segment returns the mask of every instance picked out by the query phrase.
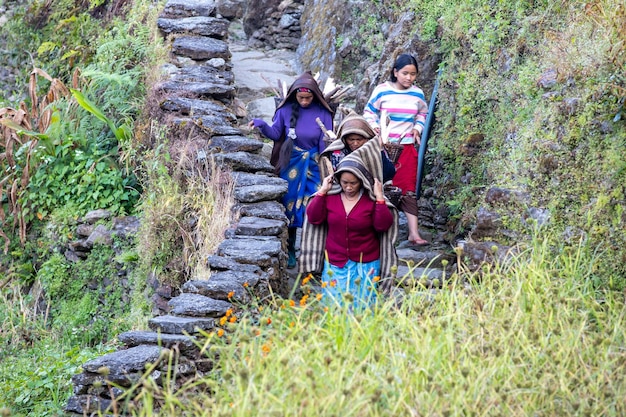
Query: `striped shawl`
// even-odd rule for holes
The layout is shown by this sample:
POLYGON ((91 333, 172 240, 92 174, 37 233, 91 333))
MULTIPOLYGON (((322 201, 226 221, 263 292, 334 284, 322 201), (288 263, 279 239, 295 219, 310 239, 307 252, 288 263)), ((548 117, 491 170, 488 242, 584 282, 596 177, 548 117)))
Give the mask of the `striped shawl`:
MULTIPOLYGON (((347 155, 342 161, 340 171, 349 171, 361 179, 364 187, 372 200, 376 200, 373 190, 373 185, 360 170, 351 167, 360 165, 366 168, 373 177, 377 178, 382 182, 382 164, 380 144, 378 140, 370 140, 361 147, 347 155)), ((325 244, 327 233, 327 225, 312 225, 305 219, 302 234, 302 238, 300 247, 299 268, 299 273, 322 272, 325 254, 325 244)), ((386 203, 392 212, 394 218, 394 222, 390 229, 380 235, 381 278, 389 278, 391 274, 391 267, 397 265, 398 258, 395 249, 395 244, 398 233, 398 211, 386 198, 386 203)), ((327 194, 336 194, 341 192, 341 188, 337 182, 327 194)))

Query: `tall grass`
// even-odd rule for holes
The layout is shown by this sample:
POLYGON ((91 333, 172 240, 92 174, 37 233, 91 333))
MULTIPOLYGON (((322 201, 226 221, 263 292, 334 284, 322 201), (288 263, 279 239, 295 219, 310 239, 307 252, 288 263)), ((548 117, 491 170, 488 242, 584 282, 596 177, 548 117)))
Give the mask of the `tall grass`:
POLYGON ((431 416, 466 415, 487 416, 518 415, 552 416, 559 415, 617 416, 626 413, 626 325, 623 293, 596 292, 590 282, 596 258, 586 245, 569 248, 548 245, 544 238, 536 237, 529 248, 504 265, 487 268, 464 285, 453 284, 430 296, 420 291, 410 292, 399 309, 390 301, 380 305, 374 312, 348 314, 340 309, 325 310, 313 294, 305 302, 278 300, 243 317, 212 334, 206 351, 217 363, 213 372, 176 390, 159 388, 144 382, 132 396, 141 401, 132 413, 137 416, 166 415, 193 416, 431 416))

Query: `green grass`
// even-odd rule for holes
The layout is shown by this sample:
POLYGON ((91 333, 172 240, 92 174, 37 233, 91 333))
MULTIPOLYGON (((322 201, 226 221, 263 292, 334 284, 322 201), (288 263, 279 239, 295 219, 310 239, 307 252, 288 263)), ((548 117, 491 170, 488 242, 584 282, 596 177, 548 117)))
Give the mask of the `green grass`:
POLYGON ((559 415, 619 416, 625 413, 626 377, 626 325, 623 293, 596 292, 591 283, 596 260, 587 246, 557 247, 538 237, 530 247, 504 265, 484 269, 480 276, 473 275, 468 285, 455 284, 456 280, 433 296, 418 288, 411 290, 400 309, 388 301, 373 312, 351 315, 339 309, 325 310, 312 294, 303 307, 299 301, 279 300, 225 325, 223 330, 211 334, 205 352, 217 362, 214 371, 205 377, 189 382, 178 390, 163 389, 144 380, 131 395, 138 400, 133 416, 167 415, 190 416, 417 416, 466 415, 487 416, 518 415, 554 416, 559 415))

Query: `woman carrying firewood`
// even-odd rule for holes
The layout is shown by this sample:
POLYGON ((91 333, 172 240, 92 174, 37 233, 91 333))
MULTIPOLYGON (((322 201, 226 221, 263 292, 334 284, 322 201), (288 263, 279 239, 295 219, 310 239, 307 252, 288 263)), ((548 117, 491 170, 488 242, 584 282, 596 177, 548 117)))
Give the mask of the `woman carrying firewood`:
MULTIPOLYGON (((334 173, 339 163, 344 157, 362 146, 369 140, 375 138, 379 140, 376 133, 364 118, 353 111, 350 111, 341 122, 337 131, 337 135, 338 139, 332 142, 320 155, 320 168, 322 179, 334 173)), ((383 172, 382 184, 384 184, 391 180, 394 176, 396 171, 394 165, 389 159, 384 148, 381 152, 381 157, 383 172)))
POLYGON ((416 195, 416 188, 418 156, 418 148, 421 142, 421 136, 428 111, 428 107, 423 91, 414 85, 418 72, 418 65, 416 60, 411 54, 402 54, 397 57, 390 73, 390 80, 375 87, 364 110, 364 117, 380 136, 384 147, 386 143, 401 145, 401 151, 395 164, 396 174, 393 179, 393 185, 399 187, 402 191, 402 197, 400 201, 400 208, 406 215, 409 231, 408 240, 411 244, 418 245, 429 244, 420 236, 418 224, 418 209, 416 195))
POLYGON ((381 146, 378 140, 372 139, 344 157, 338 164, 334 173, 325 177, 320 188, 307 207, 307 217, 303 229, 299 273, 321 274, 323 301, 328 304, 348 305, 353 309, 372 308, 376 301, 378 288, 387 293, 394 285, 392 270, 398 261, 395 245, 398 229, 398 210, 384 197, 382 184, 383 168, 380 156, 381 146))
POLYGON ((248 125, 252 128, 258 128, 264 136, 275 142, 270 161, 275 168, 275 173, 288 182, 288 190, 282 200, 289 221, 288 232, 288 268, 296 267, 296 252, 295 248, 297 228, 302 228, 306 205, 310 196, 316 192, 321 180, 317 162, 319 154, 325 148, 324 133, 316 120, 320 120, 327 130, 332 130, 334 112, 326 101, 318 83, 310 72, 305 72, 296 79, 289 88, 282 102, 277 106, 271 126, 261 119, 252 119, 248 125))

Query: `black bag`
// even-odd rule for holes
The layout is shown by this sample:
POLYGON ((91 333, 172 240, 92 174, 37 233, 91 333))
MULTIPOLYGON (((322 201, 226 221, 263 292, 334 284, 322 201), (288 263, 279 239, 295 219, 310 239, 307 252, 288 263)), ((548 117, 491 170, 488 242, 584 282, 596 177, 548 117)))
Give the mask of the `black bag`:
POLYGON ((399 209, 402 198, 402 190, 398 187, 390 184, 386 184, 383 188, 384 194, 391 203, 397 208, 399 209))

